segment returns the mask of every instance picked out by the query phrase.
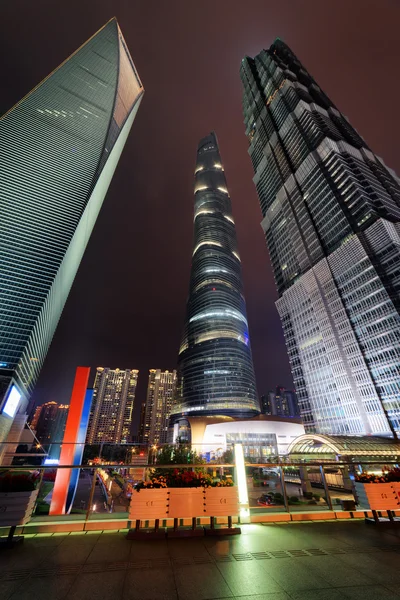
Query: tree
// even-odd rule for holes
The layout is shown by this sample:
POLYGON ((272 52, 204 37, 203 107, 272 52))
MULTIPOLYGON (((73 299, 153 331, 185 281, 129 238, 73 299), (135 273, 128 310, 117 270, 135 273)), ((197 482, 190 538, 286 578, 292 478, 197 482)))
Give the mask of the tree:
POLYGON ((222 455, 222 462, 225 464, 234 464, 234 453, 232 449, 227 449, 222 455))
POLYGON ((205 462, 203 458, 197 454, 196 450, 193 450, 189 444, 183 443, 179 443, 174 445, 165 445, 160 448, 156 456, 157 464, 162 464, 166 465, 175 464, 187 464, 191 465, 196 464, 204 464, 205 462))

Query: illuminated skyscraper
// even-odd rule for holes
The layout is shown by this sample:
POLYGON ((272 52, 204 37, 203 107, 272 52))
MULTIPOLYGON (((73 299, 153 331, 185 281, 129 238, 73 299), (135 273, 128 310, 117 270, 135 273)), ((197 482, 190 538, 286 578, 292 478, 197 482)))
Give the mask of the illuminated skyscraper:
MULTIPOLYGON (((46 403, 42 405, 35 429, 37 439, 42 443, 48 443, 52 438, 52 433, 57 414, 58 406, 56 402, 52 401, 46 403)), ((56 441, 62 441, 62 436, 61 438, 56 441)))
MULTIPOLYGON (((69 408, 69 405, 59 404, 53 401, 43 404, 40 408, 40 412, 35 426, 36 438, 43 444, 56 443, 60 444, 62 442, 69 408)), ((33 420, 30 426, 33 428, 33 420)))
POLYGON ((275 391, 270 391, 265 395, 261 396, 261 410, 262 414, 276 416, 299 417, 299 411, 296 393, 294 391, 288 390, 280 386, 277 386, 275 391))
POLYGON ((322 90, 286 44, 277 39, 268 50, 264 50, 254 58, 242 59, 241 76, 244 88, 243 107, 250 154, 255 173, 254 178, 263 215, 262 227, 265 233, 279 298, 277 306, 281 318, 302 417, 306 428, 320 433, 393 435, 400 430, 400 183, 395 173, 374 153, 322 90))
POLYGON ((112 19, 87 42, 3 117, 0 123, 0 145, 3 150, 0 165, 0 408, 0 441, 5 438, 16 411, 24 409, 38 376, 97 217, 143 95, 143 88, 116 20, 112 19))
POLYGON ((260 412, 258 403, 243 289, 240 259, 237 246, 236 233, 224 171, 215 134, 211 133, 199 142, 195 174, 194 205, 194 242, 189 293, 185 325, 178 361, 177 401, 173 412, 182 416, 226 415, 240 417, 252 417, 260 412))
POLYGON ((151 369, 149 372, 149 376, 146 400, 146 403, 144 408, 141 429, 141 442, 149 444, 162 444, 167 442, 168 423, 176 388, 176 371, 164 371, 151 369))
POLYGON ((39 420, 43 405, 40 405, 35 408, 31 421, 29 423, 30 428, 35 431, 36 431, 37 425, 39 420))
POLYGON ((86 443, 90 444, 106 442, 111 443, 125 443, 130 441, 131 435, 131 425, 138 374, 138 370, 123 370, 98 367, 96 373, 94 385, 93 398, 90 413, 86 439, 86 443))

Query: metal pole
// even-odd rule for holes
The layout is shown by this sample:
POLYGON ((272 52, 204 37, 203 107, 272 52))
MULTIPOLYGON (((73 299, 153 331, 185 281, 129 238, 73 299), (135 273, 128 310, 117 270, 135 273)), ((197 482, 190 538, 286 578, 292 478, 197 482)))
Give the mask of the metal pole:
POLYGON ((97 476, 97 469, 95 469, 93 477, 91 489, 89 498, 88 509, 86 515, 85 521, 85 525, 89 518, 91 510, 94 495, 95 487, 97 476))
POLYGON ((325 476, 323 465, 320 465, 320 471, 323 485, 325 493, 326 501, 330 510, 333 510, 332 503, 328 487, 325 476))
POLYGON ((35 513, 38 502, 38 500, 40 489, 42 484, 45 471, 45 469, 41 469, 41 472, 37 486, 38 492, 35 503, 32 513, 32 515, 35 513))
POLYGON ((281 481, 282 493, 284 500, 285 511, 290 512, 287 494, 286 486, 284 476, 283 467, 279 466, 280 479, 281 481))
POLYGON ((14 525, 15 526, 11 526, 9 532, 7 539, 7 545, 8 547, 12 547, 13 546, 13 542, 14 534, 16 530, 16 526, 14 525))

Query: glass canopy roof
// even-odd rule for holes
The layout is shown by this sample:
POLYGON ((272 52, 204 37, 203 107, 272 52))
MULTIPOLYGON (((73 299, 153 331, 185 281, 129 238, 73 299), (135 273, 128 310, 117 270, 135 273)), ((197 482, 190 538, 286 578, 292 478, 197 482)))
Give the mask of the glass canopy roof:
POLYGON ((374 436, 331 436, 316 434, 305 434, 295 439, 288 448, 289 455, 308 454, 333 454, 341 456, 347 455, 358 456, 400 456, 400 443, 393 439, 374 436))

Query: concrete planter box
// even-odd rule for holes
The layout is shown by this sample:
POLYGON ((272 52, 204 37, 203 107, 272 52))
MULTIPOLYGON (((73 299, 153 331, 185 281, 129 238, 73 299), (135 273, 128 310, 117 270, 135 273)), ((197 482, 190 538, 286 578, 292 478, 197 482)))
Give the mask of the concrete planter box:
POLYGON ((358 503, 361 507, 372 510, 396 510, 400 509, 400 483, 365 483, 355 482, 355 488, 358 499, 358 503))
POLYGON ((25 525, 29 520, 32 514, 38 494, 38 490, 26 492, 20 492, 0 493, 0 527, 8 527, 20 525, 25 525))
POLYGON ((171 518, 189 518, 205 516, 235 516, 239 513, 238 492, 237 486, 232 487, 198 488, 173 488, 142 490, 138 492, 134 491, 131 498, 129 515, 129 519, 133 521, 140 520, 164 519, 171 518))

